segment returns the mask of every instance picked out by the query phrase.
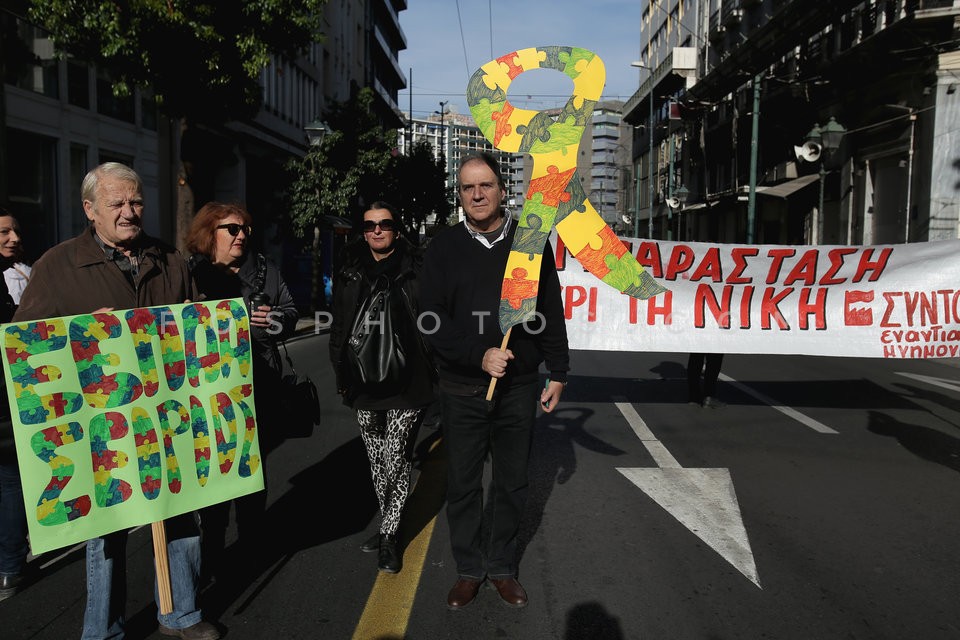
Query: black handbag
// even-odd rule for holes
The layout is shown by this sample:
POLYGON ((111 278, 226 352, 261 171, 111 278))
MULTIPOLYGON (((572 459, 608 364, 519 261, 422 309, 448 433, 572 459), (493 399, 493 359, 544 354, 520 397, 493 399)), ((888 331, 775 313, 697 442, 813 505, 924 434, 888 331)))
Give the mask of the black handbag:
POLYGON ((309 376, 298 374, 288 353, 284 342, 280 342, 289 370, 281 378, 281 398, 282 406, 287 414, 284 423, 283 436, 291 438, 304 438, 312 436, 314 426, 319 426, 321 419, 321 408, 318 392, 315 384, 309 376))
POLYGON ((399 312, 397 306, 403 302, 399 298, 404 295, 401 289, 393 287, 389 278, 381 275, 371 286, 370 290, 358 309, 347 340, 344 357, 348 380, 366 387, 369 392, 385 387, 400 387, 407 361, 407 354, 402 339, 398 336, 399 323, 394 314, 399 312))

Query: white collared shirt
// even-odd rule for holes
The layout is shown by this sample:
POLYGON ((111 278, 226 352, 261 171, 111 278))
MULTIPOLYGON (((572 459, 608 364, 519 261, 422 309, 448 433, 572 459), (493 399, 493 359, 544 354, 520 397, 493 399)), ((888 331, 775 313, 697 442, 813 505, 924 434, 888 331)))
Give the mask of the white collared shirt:
POLYGON ((484 233, 473 229, 465 219, 464 225, 470 236, 481 243, 487 248, 491 248, 497 243, 504 239, 512 226, 512 217, 508 212, 504 212, 503 216, 504 222, 500 228, 500 232, 493 241, 488 240, 484 233))
POLYGON ((15 304, 19 304, 21 296, 28 283, 31 271, 31 267, 21 262, 19 262, 4 271, 3 275, 9 292, 15 304))

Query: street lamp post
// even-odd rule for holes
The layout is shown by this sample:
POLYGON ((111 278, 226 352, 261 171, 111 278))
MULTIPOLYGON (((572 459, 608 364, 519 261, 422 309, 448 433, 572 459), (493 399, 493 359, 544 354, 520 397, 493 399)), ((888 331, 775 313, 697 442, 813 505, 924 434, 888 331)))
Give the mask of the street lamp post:
POLYGON ((444 117, 447 112, 445 108, 449 101, 439 101, 440 108, 439 112, 438 110, 433 113, 440 115, 440 147, 441 151, 446 157, 446 150, 444 144, 445 140, 444 139, 444 117))
POLYGON ((684 239, 682 220, 682 215, 685 204, 689 196, 689 190, 684 186, 682 185, 674 191, 674 198, 676 198, 678 205, 677 209, 678 211, 677 236, 677 241, 683 241, 684 239))
POLYGON ((824 210, 825 192, 825 180, 827 172, 825 167, 826 159, 830 156, 839 148, 842 138, 846 132, 845 127, 836 121, 835 117, 831 116, 827 124, 822 128, 816 123, 813 128, 806 136, 806 141, 820 145, 822 157, 820 158, 819 179, 819 195, 817 215, 817 233, 816 244, 823 244, 825 214, 824 210))
POLYGON ((326 122, 322 121, 318 118, 303 127, 310 146, 312 147, 319 146, 330 129, 326 122))
POLYGON ((600 199, 599 206, 600 204, 599 212, 601 219, 604 219, 603 211, 605 198, 604 183, 602 179, 600 181, 600 199))
POLYGON ((441 110, 433 112, 440 115, 440 152, 444 163, 445 185, 449 171, 449 163, 447 157, 445 145, 444 115, 449 112, 445 108, 449 101, 439 101, 440 109, 441 110))
MULTIPOLYGON (((632 62, 631 66, 648 70, 651 85, 648 92, 649 110, 649 114, 648 129, 647 133, 649 141, 648 168, 648 195, 649 201, 648 234, 648 238, 652 240, 653 234, 653 212, 654 176, 653 160, 654 148, 653 134, 654 120, 653 87, 653 69, 650 67, 639 62, 632 62)), ((639 238, 639 190, 638 188, 637 201, 637 209, 634 221, 634 236, 639 238)))

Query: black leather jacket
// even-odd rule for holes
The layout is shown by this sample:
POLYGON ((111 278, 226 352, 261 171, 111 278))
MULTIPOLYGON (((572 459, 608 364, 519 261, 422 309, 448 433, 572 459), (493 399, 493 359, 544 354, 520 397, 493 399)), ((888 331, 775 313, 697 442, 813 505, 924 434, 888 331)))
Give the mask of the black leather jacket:
POLYGON ((383 272, 401 287, 409 303, 413 316, 407 319, 414 324, 419 313, 419 274, 422 264, 422 252, 403 237, 395 241, 393 254, 380 262, 375 261, 366 242, 362 237, 345 246, 339 257, 339 265, 333 278, 332 303, 332 321, 329 339, 330 358, 336 378, 337 388, 344 394, 344 403, 355 408, 370 409, 411 408, 424 406, 433 401, 433 384, 436 375, 432 360, 422 339, 418 340, 411 359, 409 375, 402 386, 375 394, 349 379, 344 372, 342 353, 359 306, 374 280, 383 272))

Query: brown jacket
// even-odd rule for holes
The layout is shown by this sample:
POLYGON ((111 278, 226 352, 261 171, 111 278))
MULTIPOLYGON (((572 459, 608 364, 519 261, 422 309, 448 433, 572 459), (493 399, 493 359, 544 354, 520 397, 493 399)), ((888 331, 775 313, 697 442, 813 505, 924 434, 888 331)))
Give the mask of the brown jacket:
POLYGON ((182 303, 188 300, 196 300, 195 289, 185 261, 176 249, 148 236, 142 236, 143 253, 135 286, 130 283, 117 265, 108 261, 104 252, 93 236, 92 226, 75 238, 65 241, 46 251, 34 264, 29 284, 23 293, 20 305, 12 320, 16 322, 89 313, 101 308, 111 308, 116 311, 145 306, 182 303))

